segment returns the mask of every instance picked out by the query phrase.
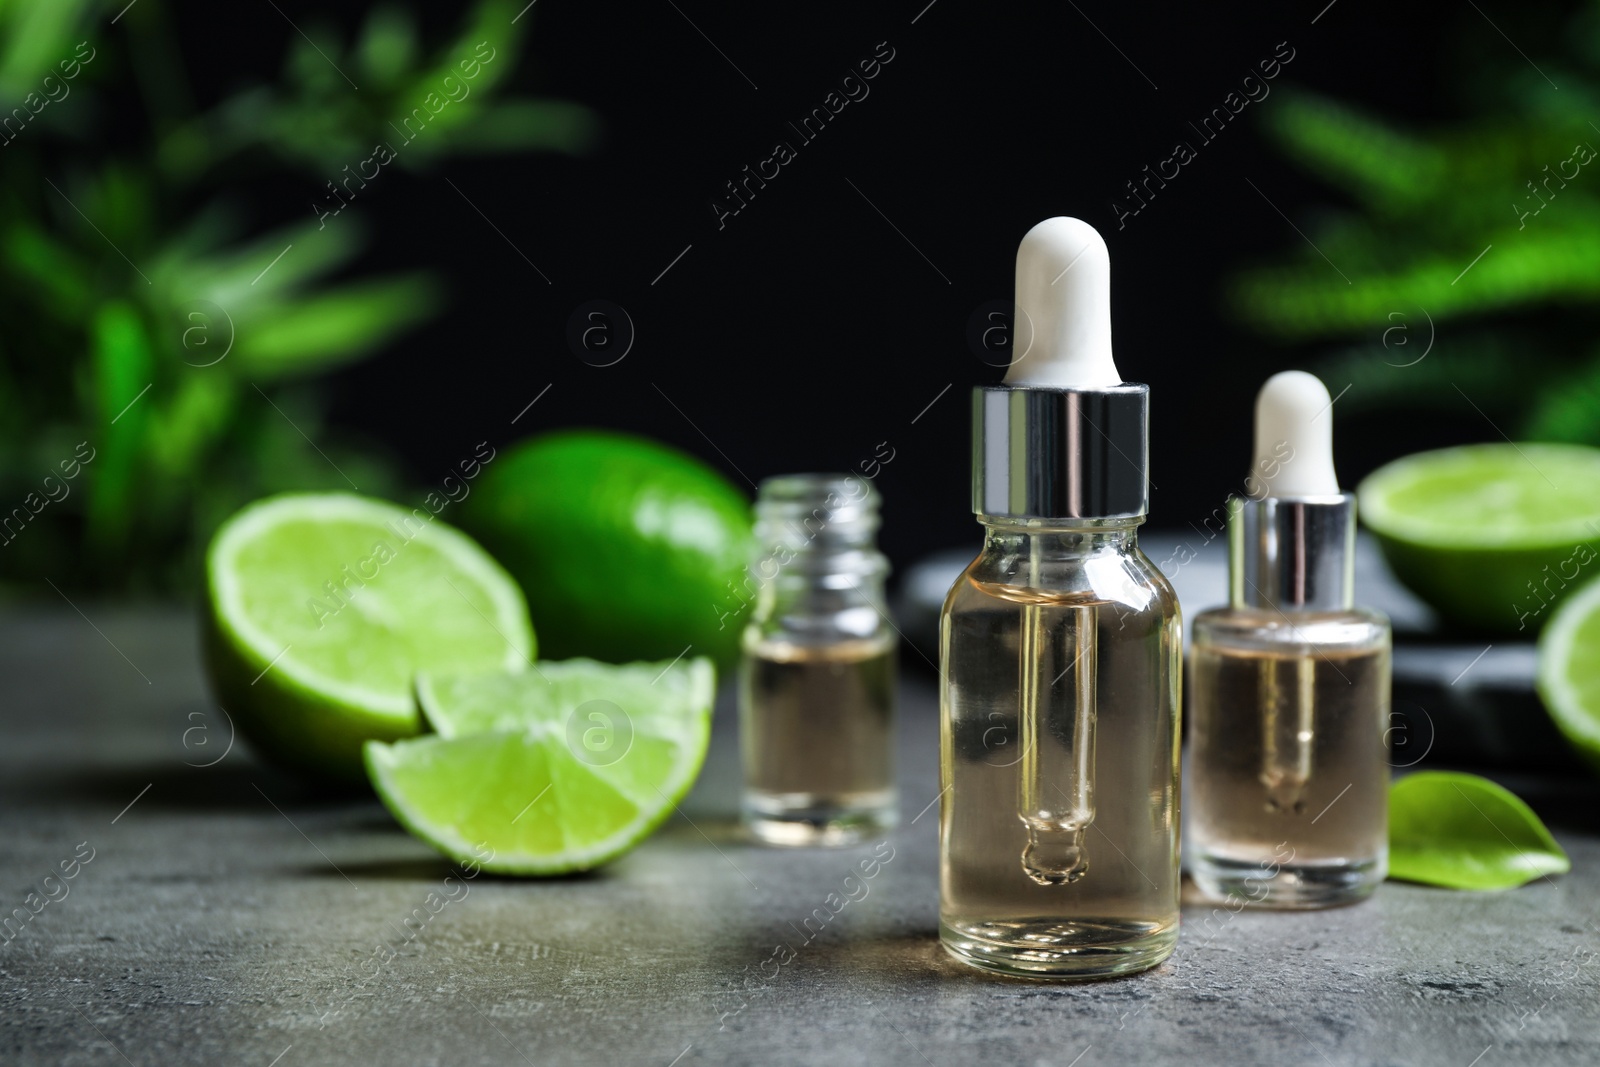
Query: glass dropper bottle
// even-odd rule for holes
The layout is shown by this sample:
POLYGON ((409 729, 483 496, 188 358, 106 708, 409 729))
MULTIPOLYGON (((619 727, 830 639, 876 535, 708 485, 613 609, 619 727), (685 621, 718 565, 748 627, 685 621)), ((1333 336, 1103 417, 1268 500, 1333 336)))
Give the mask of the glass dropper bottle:
POLYGON ((1332 452, 1333 401, 1322 382, 1304 371, 1285 371, 1264 383, 1256 404, 1255 459, 1245 497, 1230 501, 1230 605, 1201 613, 1193 622, 1192 723, 1188 802, 1195 884, 1209 896, 1280 908, 1309 908, 1351 903, 1369 895, 1386 874, 1391 631, 1384 615, 1352 605, 1356 497, 1339 489, 1332 452))
POLYGON ((941 626, 941 941, 955 958, 982 968, 1029 977, 1088 978, 1154 967, 1173 951, 1179 922, 1178 781, 1181 634, 1177 601, 1169 583, 1137 547, 1137 529, 1146 516, 1148 386, 1121 381, 1110 352, 1109 254, 1098 232, 1080 220, 1054 217, 1033 228, 1020 243, 1016 269, 1016 356, 1003 385, 974 390, 973 508, 985 532, 984 548, 947 595, 941 626))
POLYGON ((794 474, 765 479, 758 488, 754 548, 748 575, 757 583, 756 608, 742 638, 740 677, 740 734, 745 783, 742 807, 744 825, 758 841, 781 846, 850 845, 890 830, 898 819, 895 774, 895 635, 883 597, 888 561, 875 545, 882 501, 868 480, 853 474, 794 474))

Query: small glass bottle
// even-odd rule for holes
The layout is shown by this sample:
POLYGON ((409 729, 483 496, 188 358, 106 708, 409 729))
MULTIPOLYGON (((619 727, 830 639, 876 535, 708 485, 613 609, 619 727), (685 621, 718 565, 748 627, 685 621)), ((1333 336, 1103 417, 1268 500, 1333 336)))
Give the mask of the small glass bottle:
POLYGON ((941 941, 962 962, 998 972, 1037 978, 1088 978, 1145 970, 1170 956, 1178 935, 1180 874, 1178 809, 1181 646, 1179 608, 1171 585, 1137 547, 1137 529, 1146 516, 1148 386, 1120 381, 1109 350, 1109 258, 1099 234, 1079 220, 1059 218, 1040 223, 1024 238, 1017 259, 1017 319, 1033 326, 1002 386, 975 389, 973 508, 985 530, 985 546, 945 599, 941 629, 941 941))
POLYGON ((773 845, 848 845, 885 832, 896 823, 895 748, 896 635, 888 619, 883 587, 889 564, 873 543, 879 522, 879 496, 868 481, 854 475, 800 474, 768 478, 758 487, 755 547, 748 578, 757 589, 754 613, 743 634, 740 685, 740 731, 744 772, 743 819, 752 836, 773 845))
POLYGON ((1201 613, 1193 625, 1189 830, 1195 883, 1208 896, 1279 908, 1316 908, 1365 899, 1386 876, 1388 767, 1386 736, 1390 703, 1390 625, 1381 613, 1353 607, 1355 498, 1340 491, 1332 463, 1331 400, 1321 381, 1297 370, 1276 375, 1263 386, 1256 407, 1256 461, 1248 498, 1230 501, 1231 606, 1201 613))

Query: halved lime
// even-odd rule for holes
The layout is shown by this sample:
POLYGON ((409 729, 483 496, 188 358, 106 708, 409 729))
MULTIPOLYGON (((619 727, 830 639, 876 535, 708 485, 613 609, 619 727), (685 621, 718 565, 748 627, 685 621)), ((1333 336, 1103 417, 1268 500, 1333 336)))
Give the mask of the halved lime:
POLYGON ((1448 620, 1473 627, 1531 635, 1548 620, 1549 608, 1588 575, 1581 573, 1600 547, 1600 449, 1580 445, 1509 443, 1464 446, 1407 456, 1380 468, 1359 485, 1361 517, 1377 536, 1395 575, 1448 620))
POLYGON ((365 746, 368 773, 376 791, 398 820, 417 836, 454 859, 500 873, 549 875, 589 869, 614 859, 647 837, 692 787, 707 752, 715 677, 709 658, 684 661, 613 666, 586 660, 540 663, 522 671, 450 676, 427 674, 418 678, 419 695, 438 736, 365 746))
POLYGON ((204 647, 216 697, 264 755, 292 768, 359 781, 363 740, 411 736, 422 729, 412 682, 419 669, 486 670, 527 664, 534 651, 534 638, 524 599, 514 580, 473 541, 420 508, 409 510, 381 501, 345 494, 303 494, 272 497, 241 510, 218 529, 206 556, 210 615, 204 647))
POLYGON ((1536 684, 1547 711, 1576 752, 1600 770, 1600 581, 1590 581, 1558 607, 1539 639, 1536 684))

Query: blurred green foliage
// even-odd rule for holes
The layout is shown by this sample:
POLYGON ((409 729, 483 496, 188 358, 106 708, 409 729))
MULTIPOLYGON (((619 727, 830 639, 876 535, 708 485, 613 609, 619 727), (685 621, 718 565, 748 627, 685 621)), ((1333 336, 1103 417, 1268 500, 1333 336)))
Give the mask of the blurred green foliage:
POLYGON ((1329 382, 1351 382, 1345 407, 1465 410, 1464 395, 1518 439, 1600 443, 1600 137, 1600 4, 1552 20, 1547 9, 1531 13, 1527 25, 1507 28, 1527 57, 1469 8, 1460 15, 1467 29, 1453 80, 1471 117, 1426 130, 1410 129, 1309 91, 1287 91, 1263 113, 1270 137, 1294 160, 1345 194, 1350 204, 1300 225, 1309 241, 1292 236, 1294 250, 1279 263, 1245 272, 1229 293, 1240 317, 1282 343, 1341 343, 1318 367, 1329 382))
POLYGON ((515 19, 525 3, 482 0, 465 10, 454 39, 427 48, 412 15, 396 7, 374 7, 348 43, 332 27, 304 21, 293 27, 280 78, 203 106, 193 99, 167 9, 160 1, 0 0, 0 396, 0 584, 161 593, 191 587, 203 541, 222 518, 248 499, 285 488, 393 492, 396 477, 376 453, 325 431, 317 379, 332 369, 368 356, 442 308, 441 285, 428 273, 352 276, 352 264, 364 247, 361 183, 342 185, 354 202, 334 217, 307 216, 251 232, 241 223, 251 205, 242 183, 295 189, 330 211, 346 202, 332 190, 386 141, 395 154, 385 166, 417 171, 466 152, 583 151, 595 135, 595 118, 579 105, 505 95, 530 18, 515 19))

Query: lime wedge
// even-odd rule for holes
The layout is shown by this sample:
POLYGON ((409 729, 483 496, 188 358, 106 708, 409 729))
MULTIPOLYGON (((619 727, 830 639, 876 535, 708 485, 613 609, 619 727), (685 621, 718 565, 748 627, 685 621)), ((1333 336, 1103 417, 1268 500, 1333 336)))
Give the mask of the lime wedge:
POLYGON ((1548 620, 1548 609, 1581 580, 1580 574, 1600 544, 1600 449, 1577 445, 1505 443, 1464 446, 1406 456, 1379 469, 1361 483, 1358 499, 1363 520, 1376 535, 1396 576, 1448 620, 1471 627, 1531 635, 1548 620))
POLYGON ((1600 581, 1590 581, 1558 607, 1539 639, 1536 684, 1547 711, 1573 748, 1592 765, 1600 770, 1600 581))
POLYGON ((384 502, 346 494, 281 495, 247 507, 222 524, 206 556, 210 615, 205 644, 208 667, 218 699, 261 753, 288 767, 332 777, 360 780, 362 741, 411 736, 422 729, 412 683, 419 669, 489 670, 527 664, 535 642, 524 599, 515 582, 474 542, 421 509, 409 510, 384 502))
POLYGON ((365 746, 367 769, 374 788, 396 818, 418 837, 453 859, 499 873, 549 875, 589 869, 614 859, 648 837, 693 785, 707 752, 715 674, 708 658, 678 662, 613 666, 585 660, 537 664, 523 671, 462 675, 425 674, 418 678, 419 697, 438 736, 365 746))
POLYGON ((547 729, 554 725, 562 728, 575 710, 588 701, 599 700, 618 706, 633 724, 658 720, 665 722, 669 734, 677 733, 681 724, 707 712, 714 697, 715 670, 707 657, 661 663, 606 664, 585 658, 543 663, 524 671, 501 671, 467 674, 419 673, 416 682, 419 701, 427 721, 439 735, 446 738, 482 732, 547 729))

